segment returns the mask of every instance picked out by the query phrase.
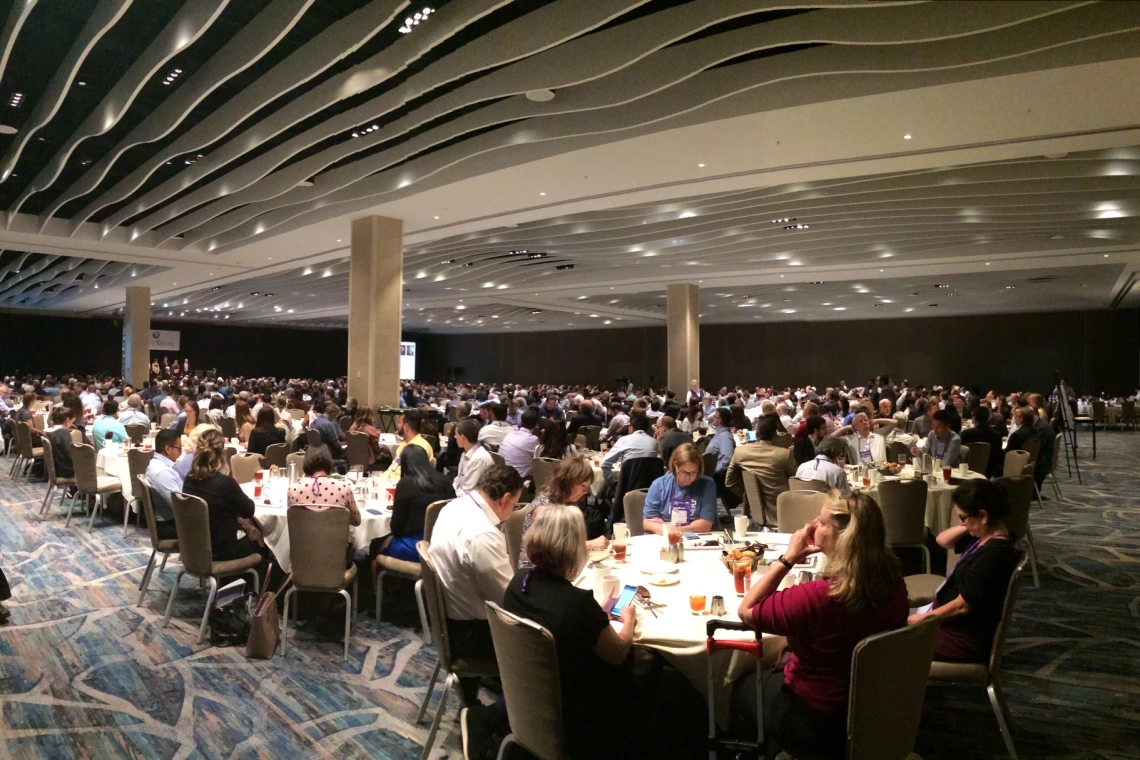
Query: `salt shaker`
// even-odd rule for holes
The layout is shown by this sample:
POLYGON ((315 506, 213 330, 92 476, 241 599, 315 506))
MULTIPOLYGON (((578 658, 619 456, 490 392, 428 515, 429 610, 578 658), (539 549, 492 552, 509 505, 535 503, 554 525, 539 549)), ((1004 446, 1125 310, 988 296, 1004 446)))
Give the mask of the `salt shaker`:
POLYGON ((726 608, 723 596, 717 595, 712 597, 710 605, 710 614, 714 616, 721 616, 726 614, 726 608))

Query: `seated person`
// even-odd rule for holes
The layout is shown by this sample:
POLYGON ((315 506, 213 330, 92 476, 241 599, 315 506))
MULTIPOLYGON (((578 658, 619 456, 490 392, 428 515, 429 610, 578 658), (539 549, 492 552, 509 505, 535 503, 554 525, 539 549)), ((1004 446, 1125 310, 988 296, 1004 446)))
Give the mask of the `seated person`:
MULTIPOLYGON (((869 465, 877 463, 885 463, 887 459, 885 438, 873 431, 873 424, 866 412, 858 412, 854 416, 851 424, 838 428, 831 436, 837 437, 850 436, 843 439, 847 443, 849 450, 847 461, 853 464, 862 464, 869 465)), ((885 420, 875 420, 874 423, 881 423, 885 420)))
MULTIPOLYGON (((588 492, 594 481, 593 469, 588 461, 581 457, 564 458, 556 467, 541 491, 532 502, 533 508, 549 504, 569 505, 578 504, 588 492)), ((609 545, 605 537, 601 535, 587 543, 587 550, 604 549, 609 545)), ((533 567, 524 546, 520 547, 518 565, 519 570, 533 567)), ((532 509, 524 519, 523 527, 524 545, 526 535, 534 521, 536 509, 532 509)), ((595 523, 604 525, 605 516, 600 514, 595 523)))
POLYGON ((371 469, 382 455, 380 444, 380 431, 375 427, 373 412, 368 406, 361 406, 355 413, 349 432, 365 433, 368 437, 369 449, 368 469, 371 469))
POLYGON ((126 405, 127 409, 119 414, 118 421, 123 425, 140 425, 150 429, 150 420, 143 411, 143 403, 141 397, 137 394, 132 394, 127 398, 126 405))
POLYGON ((675 420, 672 416, 664 415, 657 419, 654 429, 654 436, 657 441, 661 457, 664 462, 668 462, 673 452, 681 445, 685 443, 691 443, 693 439, 691 433, 687 433, 678 429, 675 420))
POLYGON ((435 461, 433 447, 420 433, 423 420, 421 412, 416 409, 409 409, 397 418, 397 434, 401 440, 392 463, 387 471, 389 475, 398 479, 401 471, 400 467, 401 455, 406 446, 414 445, 424 449, 433 465, 435 461))
POLYGON ((850 489, 844 468, 837 464, 837 458, 847 455, 848 447, 843 442, 834 438, 825 438, 820 445, 817 454, 812 460, 805 462, 798 467, 795 477, 806 480, 815 480, 827 482, 829 486, 843 494, 849 493, 850 489))
POLYGON ((553 636, 557 653, 565 748, 569 757, 590 757, 597 754, 597 737, 607 735, 607 750, 617 752, 616 757, 628 757, 636 753, 634 732, 612 730, 612 714, 597 707, 604 704, 629 704, 637 697, 631 669, 622 667, 633 643, 636 611, 632 603, 622 609, 620 630, 616 630, 590 590, 576 588, 572 583, 588 561, 584 519, 578 507, 559 504, 542 505, 531 512, 535 517, 523 545, 528 567, 522 566, 509 584, 502 605, 505 610, 547 628, 553 636))
POLYGON ((805 434, 796 439, 793 445, 793 457, 798 465, 813 460, 817 453, 817 448, 826 435, 826 428, 824 420, 820 417, 814 417, 807 420, 805 427, 805 434))
POLYGON ((608 479, 612 472, 614 465, 628 459, 657 456, 658 450, 658 443, 649 435, 650 421, 644 414, 635 413, 630 415, 629 422, 631 433, 623 436, 614 444, 603 460, 601 466, 603 477, 608 479))
MULTIPOLYGON (((416 445, 405 449, 401 462, 402 474, 395 491, 389 536, 373 541, 376 554, 410 562, 419 562, 416 544, 424 538, 424 530, 427 507, 434 502, 454 499, 456 494, 446 477, 435 470, 425 452, 416 445)), ((381 568, 373 562, 373 578, 381 568)))
POLYGON ((567 426, 562 422, 548 417, 541 430, 540 441, 534 451, 534 456, 552 459, 560 459, 577 456, 578 451, 577 446, 568 442, 567 426))
POLYGON ((361 523, 361 515, 352 488, 352 483, 346 480, 328 478, 333 470, 333 460, 327 447, 323 445, 310 446, 306 452, 303 464, 303 477, 287 490, 287 506, 291 507, 301 505, 320 505, 313 508, 322 508, 330 506, 342 507, 348 510, 350 517, 349 524, 358 527, 361 523))
POLYGON ((485 425, 479 430, 478 437, 479 443, 497 450, 503 440, 514 428, 506 421, 508 410, 506 405, 495 403, 488 403, 485 409, 489 411, 490 417, 485 425))
POLYGON ((684 514, 683 526, 693 532, 708 532, 717 520, 716 487, 714 481, 703 472, 703 459, 693 444, 684 444, 675 451, 668 465, 668 472, 653 482, 646 497, 643 514, 643 528, 646 533, 662 534, 664 523, 672 521, 674 511, 681 510, 684 514))
POLYGON ((956 467, 961 460, 961 438, 949 428, 953 416, 945 410, 938 410, 931 418, 931 431, 927 437, 924 452, 915 447, 911 449, 912 455, 929 454, 943 466, 956 467))
POLYGON ((991 408, 983 404, 977 407, 973 413, 974 426, 964 431, 960 436, 962 444, 969 446, 979 443, 988 443, 990 447, 989 455, 984 474, 989 478, 1002 477, 1004 465, 1004 455, 1001 437, 990 427, 991 408))
POLYGON ((994 634, 1000 621, 1009 581, 1018 560, 1014 542, 1003 522, 1010 509, 1003 486, 987 480, 969 480, 959 486, 953 496, 954 508, 962 524, 945 529, 936 537, 940 546, 960 553, 957 562, 938 591, 932 606, 910 616, 909 623, 916 623, 931 615, 939 615, 941 622, 935 646, 934 660, 949 662, 988 662, 994 634))
MULTIPOLYGON (((790 657, 782 672, 774 672, 764 685, 764 727, 788 752, 846 757, 847 713, 852 653, 862 638, 902 627, 907 617, 907 593, 897 558, 887 545, 884 519, 876 501, 862 493, 845 498, 828 496, 819 516, 792 536, 787 551, 747 590, 738 611, 741 620, 758 632, 786 636, 790 657), (824 578, 777 590, 792 567, 819 551, 828 557, 824 578)), ((752 678, 738 680, 734 695, 735 717, 743 726, 756 718, 756 689, 752 678)))
POLYGON ((73 442, 70 431, 74 422, 74 411, 62 406, 54 409, 51 414, 52 427, 45 431, 47 439, 51 442, 55 475, 59 478, 71 478, 75 477, 71 448, 73 442))
POLYGON ((276 414, 271 406, 265 405, 258 411, 255 424, 249 434, 247 449, 248 453, 264 456, 269 445, 285 443, 287 435, 285 430, 276 424, 276 414))
POLYGON ((329 450, 334 459, 343 459, 345 450, 344 434, 338 423, 340 412, 339 407, 333 403, 329 403, 323 406, 316 404, 317 414, 309 426, 310 429, 318 431, 321 441, 329 450))
POLYGON ((540 423, 540 415, 537 407, 528 407, 522 414, 519 427, 511 431, 503 440, 498 453, 502 456, 505 463, 514 469, 524 478, 529 477, 531 473, 536 449, 539 443, 536 432, 540 423))
POLYGON ((176 470, 175 463, 182 454, 181 438, 174 430, 164 429, 157 433, 154 444, 154 453, 147 467, 146 476, 151 488, 151 498, 156 520, 157 535, 160 540, 173 539, 177 538, 171 503, 171 494, 183 491, 184 477, 176 470))
MULTIPOLYGON (((748 471, 758 476, 760 495, 769 512, 774 516, 778 495, 788 490, 788 478, 796 473, 796 465, 790 449, 775 446, 772 442, 779 428, 779 421, 773 417, 762 417, 757 420, 757 439, 755 443, 739 446, 735 449, 725 477, 725 486, 740 499, 745 495, 743 471, 748 471)), ((758 521, 762 519, 760 504, 749 504, 752 514, 758 521)))
POLYGON ((103 406, 102 415, 95 420, 92 426, 92 438, 96 451, 101 450, 108 440, 117 443, 122 443, 129 439, 124 426, 118 420, 119 408, 117 403, 113 401, 106 401, 103 406))
POLYGON ((1016 408, 1014 413, 1018 427, 1009 435, 1005 451, 1024 450, 1028 440, 1037 440, 1039 444, 1038 454, 1034 464, 1034 478, 1039 489, 1052 467, 1052 458, 1054 443, 1054 432, 1049 423, 1039 418, 1033 407, 1027 404, 1016 408))
POLYGON ((453 433, 456 443, 464 451, 459 459, 457 475, 452 484, 455 494, 461 496, 475 490, 484 470, 494 465, 494 460, 484 446, 477 440, 479 424, 475 419, 465 418, 456 424, 453 433))
POLYGON ((183 493, 202 498, 208 507, 212 555, 214 561, 241 559, 255 553, 262 554, 263 560, 257 571, 263 579, 269 553, 264 546, 260 529, 255 520, 253 502, 231 475, 224 455, 225 441, 221 433, 211 427, 201 434, 189 474, 184 482, 183 493), (246 537, 236 538, 239 528, 246 533, 246 537))

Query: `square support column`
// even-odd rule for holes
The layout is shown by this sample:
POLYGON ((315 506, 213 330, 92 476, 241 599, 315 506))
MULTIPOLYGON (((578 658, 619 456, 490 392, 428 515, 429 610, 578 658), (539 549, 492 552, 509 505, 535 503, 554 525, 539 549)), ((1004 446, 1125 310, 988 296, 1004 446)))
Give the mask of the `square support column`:
POLYGON ((682 400, 691 380, 700 380, 699 373, 700 362, 698 301, 699 289, 695 284, 670 284, 667 288, 667 341, 668 349, 667 372, 668 388, 674 391, 682 400))
POLYGON ((379 405, 398 406, 400 345, 402 329, 402 221, 378 216, 352 220, 351 240, 348 346, 348 393, 364 405, 379 405))
POLYGON ((125 288, 126 294, 123 327, 122 354, 122 377, 140 392, 145 387, 149 379, 149 338, 151 315, 150 288, 143 286, 130 286, 125 288))

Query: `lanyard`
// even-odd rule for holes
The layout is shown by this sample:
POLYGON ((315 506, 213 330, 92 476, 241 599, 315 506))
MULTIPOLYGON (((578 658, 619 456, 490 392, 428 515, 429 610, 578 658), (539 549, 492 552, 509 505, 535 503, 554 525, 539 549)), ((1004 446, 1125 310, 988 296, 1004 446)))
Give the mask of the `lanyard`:
POLYGON ((321 489, 319 485, 319 477, 314 477, 312 481, 311 488, 311 492, 314 497, 320 497, 321 489))
POLYGON ((815 462, 814 467, 814 471, 818 472, 819 465, 822 460, 826 460, 830 461, 826 455, 820 455, 815 457, 814 462, 815 462))
POLYGON ((944 456, 948 448, 949 442, 949 437, 940 452, 935 449, 935 444, 939 442, 939 440, 935 435, 930 447, 931 451, 931 456, 940 459, 944 456))

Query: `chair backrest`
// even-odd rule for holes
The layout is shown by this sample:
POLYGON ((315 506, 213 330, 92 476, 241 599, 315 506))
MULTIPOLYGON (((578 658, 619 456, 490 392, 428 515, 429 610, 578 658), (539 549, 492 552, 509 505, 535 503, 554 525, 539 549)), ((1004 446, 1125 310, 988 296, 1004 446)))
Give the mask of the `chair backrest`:
POLYGON ((289 451, 289 447, 287 443, 281 443, 277 444, 272 444, 266 447, 265 456, 268 466, 277 466, 279 469, 287 467, 287 458, 289 451))
POLYGON ((1133 419, 1135 416, 1135 402, 1133 401, 1125 400, 1121 402, 1121 419, 1133 419))
POLYGON ((500 466, 505 465, 505 460, 502 455, 494 451, 490 451, 490 455, 495 464, 500 466))
POLYGON ((1011 625, 1021 575, 1027 563, 1028 556, 1020 551, 1018 561, 1010 578, 1001 616, 993 638, 989 662, 989 670, 991 675, 999 671, 1002 658, 1004 654, 1004 643, 1011 625))
POLYGON ((89 444, 72 444, 71 456, 78 490, 84 493, 97 493, 97 455, 93 446, 89 444))
POLYGON ((909 461, 909 451, 907 445, 901 441, 891 441, 887 443, 887 461, 893 463, 897 463, 900 455, 904 456, 904 461, 909 461))
POLYGON ((212 548, 209 521, 208 506, 202 498, 175 492, 170 495, 178 539, 180 558, 186 571, 200 577, 212 574, 212 548))
POLYGON ((156 549, 159 541, 157 534, 157 525, 153 505, 153 499, 151 493, 151 487, 149 481, 144 474, 140 474, 134 477, 137 483, 143 510, 144 517, 146 521, 152 549, 156 549))
POLYGON ((987 442, 974 442, 970 444, 969 455, 964 458, 970 470, 977 473, 985 475, 988 471, 988 464, 991 452, 991 444, 987 442))
POLYGON ((449 499, 435 501, 428 505, 425 511, 424 532, 424 539, 430 542, 433 529, 441 510, 452 500, 449 499))
POLYGON ((452 431, 457 423, 450 421, 443 425, 442 433, 445 438, 450 438, 452 431))
POLYGON ((168 428, 171 423, 175 420, 176 416, 170 413, 166 413, 161 416, 160 424, 160 428, 164 429, 168 428))
POLYGON ((898 545, 914 545, 923 544, 925 537, 925 518, 928 487, 924 480, 909 479, 884 481, 878 484, 878 501, 885 523, 887 544, 891 546, 898 545))
POLYGON ((556 644, 551 632, 534 622, 508 613, 492 602, 486 602, 490 627, 511 729, 515 741, 540 760, 560 760, 565 757, 560 678, 556 644))
POLYGON ((967 462, 970 452, 970 446, 962 444, 964 445, 960 445, 959 462, 967 462))
POLYGON ((306 430, 306 438, 308 446, 318 446, 322 444, 322 440, 319 431, 310 428, 306 430))
POLYGON ((139 424, 125 425, 125 429, 132 442, 137 445, 141 445, 149 430, 147 426, 139 424))
POLYGON ((420 561, 425 600, 428 611, 427 617, 433 643, 437 651, 440 663, 444 670, 450 672, 452 660, 447 624, 446 600, 443 587, 429 552, 430 544, 427 540, 418 542, 416 546, 420 561))
POLYGON ((231 474, 238 484, 244 484, 252 481, 256 472, 261 470, 260 460, 260 456, 255 454, 233 455, 229 461, 231 474))
POLYGON ((24 422, 16 422, 16 438, 17 450, 20 455, 28 459, 32 458, 33 454, 33 449, 30 424, 24 422))
POLYGON ((585 449, 588 444, 588 440, 582 433, 576 434, 573 442, 574 446, 580 449, 585 449))
POLYGON ((648 489, 638 489, 624 493, 623 499, 623 512, 630 536, 639 536, 644 534, 644 506, 648 489))
POLYGON ((286 466, 290 463, 296 463, 298 473, 303 472, 303 467, 305 456, 305 452, 297 452, 286 455, 286 466))
POLYGON ((830 486, 826 481, 796 477, 791 477, 788 482, 790 491, 807 491, 821 493, 826 493, 830 491, 830 486))
POLYGON ((220 426, 223 437, 227 440, 237 437, 237 428, 235 419, 224 415, 220 418, 220 426))
POLYGON ((1035 464, 1040 451, 1041 446, 1040 441, 1034 438, 1026 441, 1024 450, 1029 453, 1029 460, 1026 464, 1035 464))
POLYGON ((852 658, 848 713, 848 760, 905 760, 913 750, 918 731, 939 622, 938 616, 930 616, 917 625, 911 625, 865 638, 855 646, 852 658))
POLYGON ((154 455, 153 451, 149 452, 138 449, 131 449, 127 451, 128 469, 129 476, 133 482, 140 475, 145 474, 148 466, 154 455))
POLYGON ((440 449, 440 444, 438 436, 434 434, 422 434, 423 439, 428 442, 431 447, 433 452, 438 452, 440 449))
POLYGON ((84 443, 84 436, 83 431, 77 428, 73 428, 68 432, 70 432, 71 438, 74 443, 84 443))
POLYGON ((370 445, 369 434, 362 432, 347 432, 347 461, 350 468, 356 466, 367 468, 369 464, 370 450, 370 445))
POLYGON ((703 455, 711 439, 708 435, 703 436, 696 440, 694 444, 699 454, 703 455))
POLYGON ((503 531, 507 545, 508 555, 513 570, 518 570, 518 562, 523 542, 523 527, 526 517, 534 508, 532 504, 518 505, 512 515, 503 522, 503 531))
POLYGON ((326 509, 308 509, 304 507, 321 505, 294 505, 287 510, 289 542, 294 549, 290 554, 295 586, 302 589, 338 591, 344 587, 345 569, 345 547, 348 543, 350 515, 347 509, 337 506, 332 506, 326 509))
POLYGON ((716 471, 718 459, 718 455, 714 452, 706 452, 708 451, 702 453, 703 466, 705 475, 712 477, 716 471))
POLYGON ((1026 535, 1032 501, 1034 494, 1034 478, 1030 475, 1019 475, 1014 477, 1003 477, 997 481, 1005 487, 1010 508, 1010 512, 1004 521, 1006 526, 1014 538, 1020 538, 1026 535))
POLYGON ((757 474, 745 468, 741 468, 741 476, 745 490, 747 511, 757 522, 762 522, 767 506, 762 491, 761 485, 757 474))
POLYGON ((532 463, 532 475, 534 479, 535 489, 535 493, 540 493, 552 475, 555 468, 559 464, 560 460, 546 457, 535 457, 532 463))
POLYGON ((290 419, 299 421, 304 419, 306 415, 305 411, 298 409, 286 409, 286 414, 290 419))
POLYGON ((785 432, 778 432, 773 438, 771 442, 773 446, 788 449, 792 448, 794 441, 791 435, 790 435, 785 432))
POLYGON ((53 447, 50 440, 47 436, 42 436, 42 444, 46 477, 49 488, 54 486, 56 477, 54 464, 53 447))
POLYGON ((1029 461, 1029 452, 1022 450, 1015 450, 1011 451, 1007 451, 1004 459, 1003 474, 1004 477, 1015 477, 1021 475, 1029 461))
POLYGON ((600 448, 600 426, 592 425, 578 427, 578 432, 586 438, 586 447, 592 451, 598 451, 600 448))
POLYGON ((342 415, 338 421, 339 426, 342 432, 347 433, 351 427, 353 419, 350 415, 342 415))
POLYGON ((793 533, 819 516, 826 498, 826 494, 809 491, 788 491, 779 495, 777 502, 777 530, 782 533, 793 533))
POLYGON ((1102 420, 1106 419, 1106 406, 1105 402, 1097 400, 1092 401, 1093 418, 1096 420, 1102 420))

